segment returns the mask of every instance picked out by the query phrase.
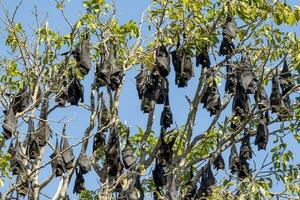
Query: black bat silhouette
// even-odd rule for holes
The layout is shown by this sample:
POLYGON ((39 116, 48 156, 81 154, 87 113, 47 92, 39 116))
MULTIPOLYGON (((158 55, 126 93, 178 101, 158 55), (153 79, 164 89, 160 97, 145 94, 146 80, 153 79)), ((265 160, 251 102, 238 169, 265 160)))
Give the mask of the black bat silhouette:
POLYGON ((9 139, 11 138, 13 133, 16 131, 17 127, 17 119, 14 112, 12 108, 11 109, 10 107, 8 111, 4 111, 5 116, 3 122, 2 126, 3 130, 3 135, 5 139, 9 139))
POLYGON ((213 163, 215 169, 220 170, 221 169, 222 171, 225 167, 225 163, 221 153, 216 157, 216 158, 213 163))
POLYGON ((91 161, 90 159, 85 152, 81 152, 78 159, 78 162, 80 170, 81 173, 84 174, 89 173, 87 172, 91 171, 91 161))
POLYGON ((80 169, 78 170, 77 171, 77 167, 75 171, 76 173, 76 177, 73 190, 73 193, 80 194, 81 192, 81 191, 85 190, 84 182, 85 182, 82 171, 80 169))
POLYGON ((268 142, 269 134, 268 127, 268 123, 266 118, 262 116, 260 120, 258 125, 256 134, 255 145, 256 145, 258 146, 258 150, 265 150, 268 142))
POLYGON ((162 77, 167 77, 169 74, 171 69, 170 68, 170 57, 169 53, 164 45, 160 45, 162 46, 157 47, 156 52, 156 66, 159 72, 162 77))
POLYGON ((53 173, 57 176, 55 177, 62 176, 65 171, 65 168, 63 159, 61 155, 60 154, 60 148, 59 143, 57 137, 56 140, 56 144, 54 152, 50 155, 51 161, 51 162, 52 169, 53 173))
POLYGON ((229 158, 229 169, 230 169, 232 174, 239 172, 239 162, 240 162, 236 147, 235 143, 233 141, 231 148, 231 152, 229 158))

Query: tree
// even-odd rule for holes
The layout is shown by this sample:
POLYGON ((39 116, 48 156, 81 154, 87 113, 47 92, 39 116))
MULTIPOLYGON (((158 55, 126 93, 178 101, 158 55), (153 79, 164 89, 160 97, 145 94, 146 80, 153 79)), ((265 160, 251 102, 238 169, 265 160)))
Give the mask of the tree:
POLYGON ((68 199, 72 176, 76 177, 74 191, 83 199, 202 199, 261 199, 265 198, 290 199, 299 198, 300 190, 299 179, 299 160, 295 154, 300 142, 299 127, 299 99, 296 95, 299 88, 300 44, 295 32, 286 27, 294 28, 300 19, 300 7, 291 5, 286 1, 241 0, 225 1, 193 0, 173 1, 165 0, 153 1, 142 15, 140 23, 131 20, 123 24, 118 23, 115 1, 89 0, 83 2, 84 12, 74 24, 64 12, 69 3, 62 0, 56 2, 57 12, 61 14, 69 28, 69 33, 63 36, 39 16, 37 7, 34 12, 36 24, 32 35, 22 24, 15 21, 15 16, 22 3, 18 4, 11 16, 1 0, 6 34, 6 45, 9 49, 9 56, 1 57, 1 101, 4 113, 2 119, 3 135, 0 156, 1 182, 9 179, 8 168, 11 172, 13 182, 2 195, 5 200, 25 196, 29 199, 42 199, 43 192, 56 177, 61 180, 52 199, 68 199), (119 118, 119 108, 121 93, 127 75, 135 66, 139 67, 136 79, 137 95, 141 100, 141 112, 148 113, 147 125, 135 134, 130 131, 127 124, 119 118), (56 113, 61 114, 63 109, 77 109, 76 105, 89 114, 89 121, 79 142, 69 144, 68 121, 63 120, 54 121, 48 117, 56 113), (172 111, 182 108, 171 107, 175 99, 169 98, 169 90, 175 90, 177 86, 187 91, 192 91, 188 84, 192 78, 198 80, 192 97, 186 96, 188 107, 186 121, 174 125, 172 111), (210 114, 211 122, 202 133, 195 129, 202 103, 210 114), (100 183, 97 191, 92 191, 84 188, 84 175, 91 170, 96 171, 100 183), (153 130, 155 110, 163 103, 159 130, 153 130), (46 168, 48 177, 42 181, 38 178, 46 168), (259 157, 261 150, 269 151, 263 159, 259 157), (175 87, 168 79, 175 73, 175 87), (201 65, 201 70, 192 65, 195 57, 197 66, 201 65), (80 153, 72 152, 75 147, 80 147, 80 153), (54 127, 62 127, 62 133, 58 133, 54 127), (149 27, 147 34, 143 34, 145 25, 149 27), (90 77, 91 83, 82 85, 90 77), (52 152, 50 158, 46 156, 48 151, 52 152), (224 159, 228 153, 230 160, 224 159))

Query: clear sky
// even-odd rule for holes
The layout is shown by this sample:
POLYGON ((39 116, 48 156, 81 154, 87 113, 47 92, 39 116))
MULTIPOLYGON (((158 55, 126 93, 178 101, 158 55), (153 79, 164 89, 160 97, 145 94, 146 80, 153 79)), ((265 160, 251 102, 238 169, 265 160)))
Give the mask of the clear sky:
MULTIPOLYGON (((121 120, 131 126, 131 134, 135 134, 137 131, 136 125, 145 129, 147 121, 147 115, 140 112, 140 104, 135 86, 135 80, 136 70, 131 70, 126 76, 125 84, 121 96, 119 113, 121 120)), ((16 21, 22 23, 26 30, 30 30, 30 27, 33 26, 34 18, 32 12, 35 4, 42 18, 48 15, 49 26, 56 31, 65 34, 70 31, 60 14, 55 7, 54 1, 50 0, 26 0, 21 6, 16 16, 16 21)), ((59 111, 49 116, 51 126, 55 132, 60 133, 63 125, 55 122, 61 119, 71 122, 68 124, 67 135, 75 139, 70 139, 70 143, 78 142, 84 132, 84 130, 88 125, 89 117, 89 113, 83 110, 83 108, 71 106, 73 107, 60 109, 59 111)), ((186 121, 188 110, 188 103, 185 97, 186 95, 192 100, 198 79, 200 75, 200 68, 195 68, 196 73, 194 78, 188 82, 189 86, 184 89, 179 89, 175 84, 174 69, 169 77, 170 87, 170 102, 175 124, 182 125, 186 121)), ((117 4, 117 16, 120 22, 123 23, 133 18, 138 23, 143 12, 151 2, 150 0, 116 0, 117 4)), ((213 118, 209 116, 208 112, 204 109, 200 109, 196 121, 196 125, 194 131, 194 135, 202 134, 206 130, 213 118)), ((66 5, 66 15, 74 23, 79 15, 84 11, 80 0, 71 0, 66 5)), ((95 190, 100 186, 94 172, 85 175, 86 185, 86 189, 95 190)), ((41 192, 52 197, 56 190, 59 180, 57 177, 49 186, 41 192)), ((90 72, 84 81, 85 91, 85 99, 88 101, 93 74, 90 72)), ((159 127, 160 114, 162 110, 162 106, 158 105, 156 109, 153 129, 158 133, 159 127)), ((5 34, 2 28, 0 28, 0 56, 8 55, 4 46, 5 34)), ((3 0, 6 7, 12 12, 19 1, 3 0)), ((253 144, 253 150, 255 148, 256 160, 262 160, 270 149, 272 145, 269 146, 266 152, 256 152, 256 148, 253 144)), ((51 170, 49 166, 42 170, 40 180, 44 180, 49 174, 51 170)), ((72 200, 77 198, 72 192, 73 188, 74 175, 69 192, 72 200)), ((231 113, 231 105, 222 115, 221 120, 231 113)), ((0 188, 0 191, 3 193, 11 181, 5 182, 4 188, 0 188)), ((291 142, 293 148, 300 147, 295 142, 291 142)), ((292 4, 296 4, 299 0, 288 0, 292 4)), ((225 153, 223 156, 226 162, 228 159, 228 153, 225 153)), ((48 151, 45 156, 47 161, 49 155, 53 152, 48 151)), ((223 95, 224 83, 219 89, 223 95)), ((79 147, 73 150, 78 156, 79 147)), ((3 17, 3 13, 0 9, 0 17, 3 17)), ((3 27, 3 25, 0 21, 0 27, 3 27)), ((148 28, 144 27, 144 33, 148 28)), ((88 151, 91 152, 91 144, 88 151)), ((46 199, 45 197, 41 196, 41 199, 46 199)), ((276 189, 280 189, 279 185, 276 189)))

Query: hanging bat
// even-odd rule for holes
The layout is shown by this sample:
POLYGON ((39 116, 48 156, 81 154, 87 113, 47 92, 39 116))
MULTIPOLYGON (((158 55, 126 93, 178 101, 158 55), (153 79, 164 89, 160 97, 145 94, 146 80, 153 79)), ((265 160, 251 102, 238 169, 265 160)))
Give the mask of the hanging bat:
POLYGON ((12 98, 12 102, 11 105, 10 105, 16 115, 16 113, 20 113, 22 112, 26 109, 30 102, 30 98, 29 94, 26 90, 25 88, 24 90, 23 90, 19 92, 12 98))
POLYGON ((22 154, 24 155, 21 149, 21 145, 17 140, 15 145, 15 147, 13 151, 12 157, 10 161, 10 165, 12 173, 12 175, 18 175, 24 172, 26 172, 24 160, 22 156, 22 154))
POLYGON ((80 42, 75 49, 61 54, 62 56, 71 55, 75 58, 76 62, 76 65, 79 69, 82 75, 87 75, 90 69, 91 58, 90 53, 90 48, 89 37, 88 33, 87 33, 83 35, 80 42))
POLYGON ((219 54, 220 55, 228 55, 228 56, 232 54, 235 48, 234 43, 233 45, 232 39, 236 37, 237 29, 237 25, 233 18, 229 16, 228 15, 225 24, 223 28, 223 40, 220 47, 219 54))
POLYGON ((37 159, 40 154, 40 147, 37 140, 36 141, 36 137, 34 135, 30 135, 29 138, 27 149, 27 155, 29 155, 29 159, 33 159, 33 160, 37 159))
POLYGON ((246 159, 241 159, 240 162, 240 167, 238 176, 240 179, 244 179, 252 174, 251 173, 251 172, 249 168, 249 164, 246 159))
POLYGON ((183 199, 186 200, 191 200, 195 198, 197 190, 197 186, 193 186, 192 183, 194 176, 192 166, 190 169, 188 182, 187 182, 186 186, 186 190, 185 195, 183 199))
POLYGON ((118 125, 114 125, 111 129, 110 132, 110 136, 109 141, 107 145, 106 154, 106 161, 108 164, 108 175, 113 177, 117 177, 121 175, 123 168, 120 158, 120 147, 118 135, 119 131, 119 129, 118 125))
POLYGON ((79 168, 79 171, 76 167, 75 174, 76 172, 76 177, 73 190, 73 193, 79 194, 84 190, 85 190, 84 182, 85 182, 82 171, 79 168))
POLYGON ((234 94, 236 93, 237 83, 238 82, 237 79, 237 70, 233 70, 232 68, 233 67, 229 65, 231 64, 227 62, 226 71, 226 79, 225 88, 225 92, 229 94, 234 94))
POLYGON ((138 174, 134 179, 134 176, 130 183, 129 187, 126 192, 126 196, 127 198, 125 199, 136 200, 143 200, 144 198, 144 194, 140 181, 140 177, 138 174))
POLYGON ((59 106, 65 106, 65 105, 68 100, 68 92, 67 83, 64 79, 61 90, 60 91, 56 96, 55 98, 55 102, 57 102, 59 106))
POLYGON ((259 109, 261 110, 264 109, 269 108, 269 101, 268 97, 264 88, 262 88, 259 92, 258 89, 255 93, 254 97, 256 101, 256 105, 257 104, 259 109))
POLYGON ((99 149, 104 149, 105 144, 106 145, 105 141, 104 134, 103 132, 98 132, 98 130, 94 138, 93 143, 93 153, 94 153, 99 149))
POLYGON ((145 86, 147 79, 147 70, 142 68, 135 78, 136 80, 136 88, 138 92, 139 99, 141 100, 143 96, 145 88, 145 86))
POLYGON ((170 164, 172 162, 173 152, 172 148, 175 143, 176 139, 176 137, 175 137, 169 142, 167 144, 163 137, 164 132, 165 132, 164 128, 161 128, 161 132, 160 136, 161 144, 160 149, 159 160, 160 164, 167 165, 165 164, 170 164))
POLYGON ((207 169, 203 174, 201 180, 201 182, 199 190, 197 192, 197 197, 201 199, 203 197, 207 197, 211 196, 213 187, 215 185, 216 181, 211 169, 211 167, 209 164, 207 169))
POLYGON ((240 160, 243 159, 243 160, 252 159, 252 149, 250 143, 250 139, 249 132, 248 134, 246 130, 245 133, 241 143, 240 152, 240 160))
POLYGON ((136 160, 134 156, 134 152, 131 146, 129 139, 129 128, 127 128, 127 135, 126 144, 124 148, 121 153, 122 153, 123 163, 126 169, 130 169, 136 162, 136 160))
POLYGON ((170 71, 170 57, 169 53, 164 45, 160 45, 162 46, 157 47, 156 52, 156 66, 159 72, 162 77, 167 77, 169 75, 170 71))
POLYGON ((107 132, 108 126, 110 122, 110 114, 108 109, 106 105, 104 96, 102 94, 101 101, 101 106, 100 119, 99 123, 100 125, 98 129, 99 129, 105 128, 102 130, 107 132), (107 128, 106 128, 103 127, 107 127, 107 128))
POLYGON ((290 71, 288 67, 287 61, 285 59, 284 63, 283 68, 280 74, 279 73, 280 85, 282 92, 282 96, 284 96, 295 86, 295 82, 294 84, 292 74, 290 71))
POLYGON ((258 125, 256 134, 255 145, 259 146, 258 147, 258 150, 265 150, 268 142, 269 134, 267 122, 267 119, 265 117, 261 117, 261 118, 258 125))
POLYGON ((206 91, 204 95, 203 101, 205 108, 209 111, 211 116, 214 115, 215 115, 220 112, 221 106, 222 106, 221 103, 220 95, 218 91, 217 86, 215 82, 214 80, 212 86, 209 86, 206 91))
POLYGON ((72 168, 73 166, 73 162, 75 158, 73 152, 72 147, 71 149, 66 135, 63 131, 63 136, 61 142, 61 150, 63 153, 62 152, 62 157, 64 162, 65 168, 68 170, 72 168))
POLYGON ((255 76, 255 75, 251 69, 251 66, 249 58, 247 55, 244 55, 242 58, 242 64, 240 76, 240 80, 242 85, 244 89, 247 94, 255 94, 255 93, 257 89, 257 81, 258 81, 255 76))
POLYGON ((234 142, 232 143, 231 152, 229 158, 229 169, 230 169, 232 174, 239 172, 239 162, 240 162, 236 147, 234 142))
POLYGON ((208 49, 207 44, 202 50, 199 55, 196 56, 196 64, 197 68, 201 63, 203 69, 206 68, 210 68, 211 63, 210 58, 208 53, 208 49))
POLYGON ((8 111, 4 111, 5 116, 3 122, 2 126, 3 130, 3 135, 5 139, 9 139, 11 138, 13 133, 16 131, 17 127, 17 119, 14 112, 12 108, 11 109, 10 107, 8 111))
POLYGON ((42 123, 40 127, 37 131, 37 138, 39 146, 42 147, 46 145, 51 135, 51 131, 49 127, 46 123, 42 123))
POLYGON ((72 105, 78 105, 80 99, 82 104, 84 101, 84 96, 83 87, 79 80, 76 78, 74 78, 71 82, 68 88, 68 102, 72 105))
POLYGON ((110 47, 109 57, 109 61, 108 61, 111 68, 110 79, 109 84, 108 84, 110 88, 114 91, 118 88, 122 81, 124 74, 123 67, 122 69, 119 65, 118 67, 119 62, 119 58, 117 52, 115 48, 116 48, 115 46, 111 44, 110 47))
POLYGON ((156 99, 156 104, 165 104, 167 96, 168 96, 169 90, 169 86, 168 79, 166 78, 160 78, 158 89, 159 91, 158 95, 156 99))
POLYGON ((221 153, 219 154, 218 155, 215 159, 213 163, 215 169, 219 170, 221 169, 222 171, 225 167, 225 163, 221 153))
POLYGON ((16 186, 17 184, 16 190, 19 195, 23 196, 30 195, 30 189, 31 191, 30 187, 31 183, 30 179, 27 178, 27 174, 24 172, 23 172, 19 174, 16 179, 16 186))
POLYGON ((60 154, 60 148, 57 137, 56 139, 56 144, 54 152, 50 155, 51 161, 52 172, 54 173, 56 177, 61 176, 62 176, 65 171, 65 167, 63 159, 61 155, 60 154))
POLYGON ((236 116, 240 116, 242 118, 246 116, 250 111, 250 106, 249 98, 242 87, 239 84, 237 88, 236 95, 234 97, 232 107, 232 111, 236 116))
POLYGON ((79 168, 82 174, 85 174, 89 172, 90 170, 91 172, 91 161, 90 159, 85 152, 81 152, 78 159, 79 168))
POLYGON ((173 123, 173 115, 171 111, 169 103, 169 99, 168 95, 167 95, 165 104, 163 110, 161 114, 160 123, 161 126, 166 129, 170 127, 173 123))
POLYGON ((164 169, 164 166, 158 163, 158 160, 156 159, 155 169, 152 172, 154 184, 155 184, 156 188, 162 187, 162 186, 166 185, 166 177, 164 169))

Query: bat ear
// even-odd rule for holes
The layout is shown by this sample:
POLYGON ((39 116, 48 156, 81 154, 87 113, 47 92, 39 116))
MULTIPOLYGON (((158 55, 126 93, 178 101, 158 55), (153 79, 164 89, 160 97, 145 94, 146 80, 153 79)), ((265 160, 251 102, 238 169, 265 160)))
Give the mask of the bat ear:
POLYGON ((91 162, 89 158, 86 154, 87 153, 81 152, 78 159, 78 162, 80 170, 82 173, 83 174, 87 173, 87 172, 91 171, 91 162))
POLYGON ((233 140, 232 144, 231 151, 229 159, 229 167, 231 171, 232 175, 233 174, 239 171, 239 157, 237 151, 236 146, 233 140))

